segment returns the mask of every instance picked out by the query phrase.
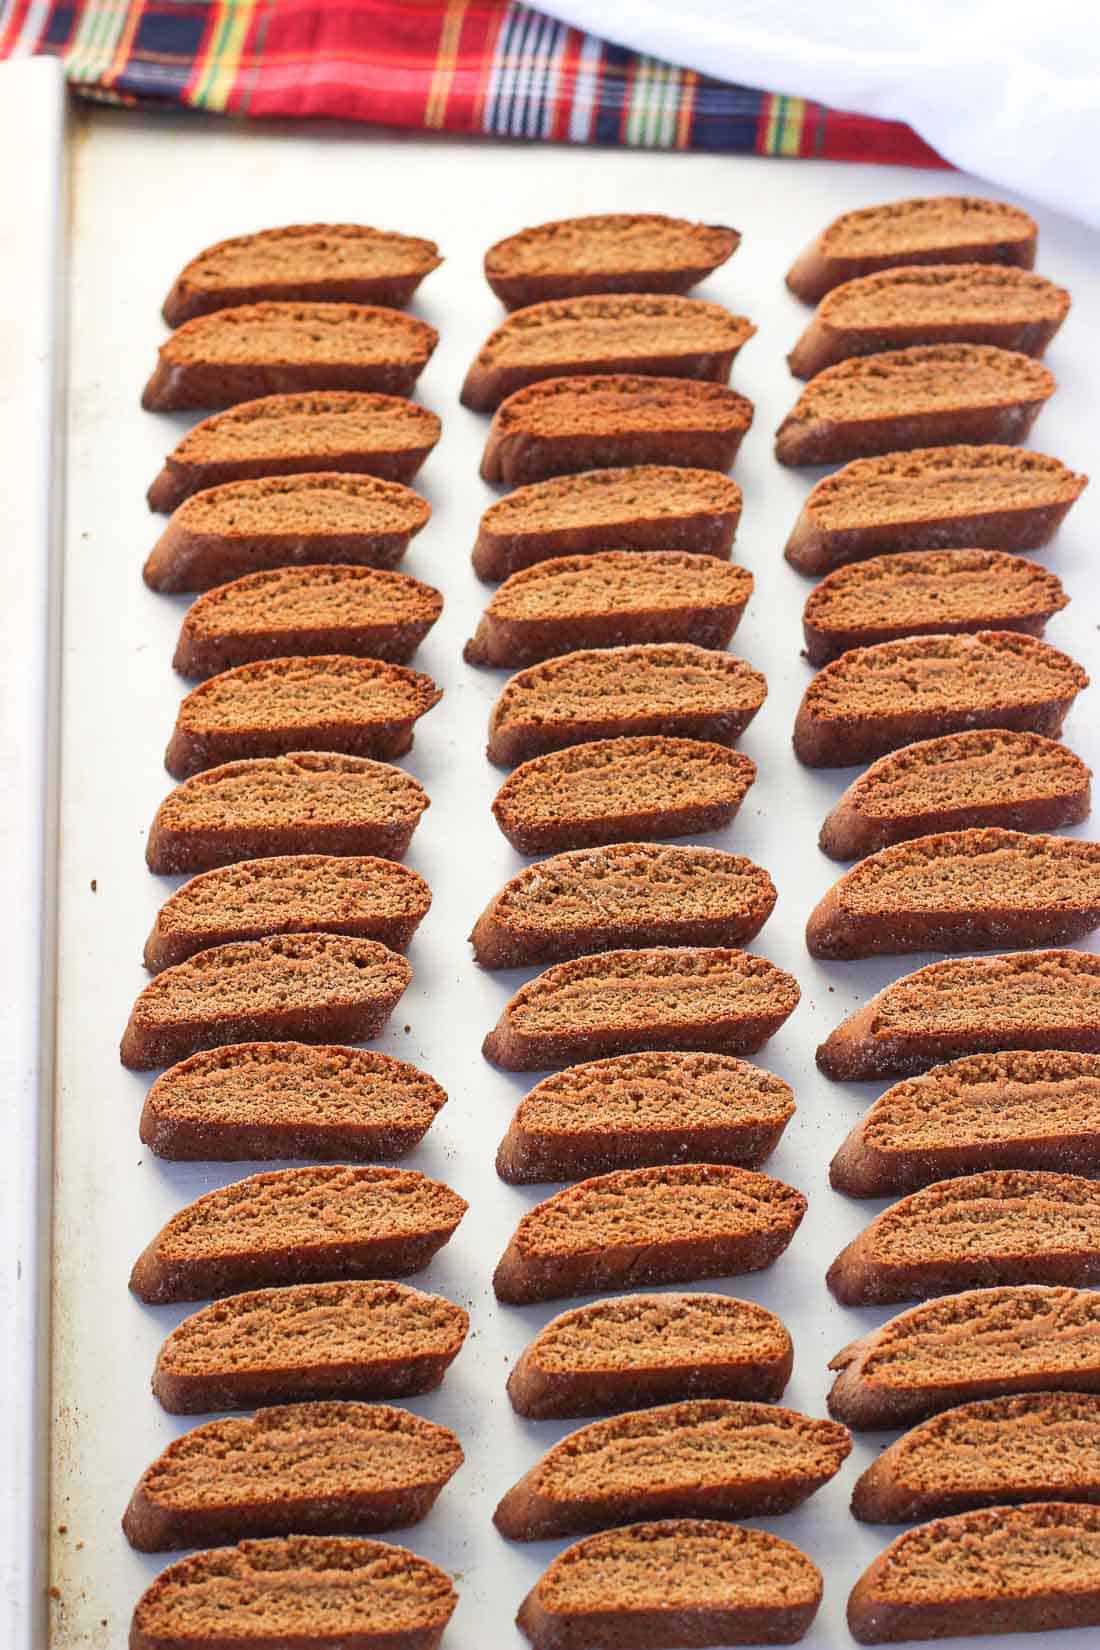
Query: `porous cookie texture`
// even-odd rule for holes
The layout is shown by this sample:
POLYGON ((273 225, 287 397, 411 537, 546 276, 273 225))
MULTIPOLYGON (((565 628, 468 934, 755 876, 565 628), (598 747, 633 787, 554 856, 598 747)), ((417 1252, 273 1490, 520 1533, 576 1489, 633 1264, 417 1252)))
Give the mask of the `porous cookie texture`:
POLYGON ((508 1378, 508 1395, 516 1412, 531 1418, 572 1417, 628 1410, 677 1399, 733 1398, 769 1401, 781 1397, 792 1372, 792 1340, 780 1319, 761 1305, 726 1295, 694 1292, 628 1295, 575 1308, 552 1319, 526 1347, 508 1378))
POLYGON ((426 1073, 405 1062, 369 1049, 291 1042, 251 1043, 235 1044, 197 1054, 166 1071, 149 1088, 141 1114, 140 1139, 162 1157, 177 1160, 309 1159, 319 1161, 372 1160, 400 1157, 418 1145, 447 1099, 445 1091, 426 1073))
POLYGON ((164 1341, 156 1361, 152 1389, 166 1411, 183 1414, 242 1409, 289 1400, 408 1397, 435 1389, 462 1346, 469 1326, 466 1310, 440 1297, 391 1281, 348 1281, 317 1284, 296 1284, 238 1294, 216 1302, 183 1319, 164 1341))
POLYGON ((305 658, 274 658, 237 666, 203 682, 182 700, 164 761, 168 770, 177 780, 237 759, 283 755, 293 751, 329 750, 351 755, 391 758, 405 753, 412 745, 415 722, 438 702, 442 693, 430 676, 399 665, 342 655, 322 655, 305 658))
POLYGON ((511 486, 596 468, 660 464, 729 471, 753 419, 753 403, 727 386, 678 378, 625 373, 552 378, 516 391, 503 402, 493 417, 481 465, 482 479, 511 486))
POLYGON ((146 495, 151 509, 169 513, 194 493, 218 485, 250 479, 320 472, 365 473, 395 482, 409 482, 440 438, 441 423, 436 413, 401 396, 349 391, 331 391, 264 396, 201 420, 178 441, 146 495))
POLYGON ((488 284, 509 310, 548 298, 571 298, 590 293, 634 292, 649 293, 684 293, 728 260, 742 239, 738 231, 727 226, 703 224, 655 213, 610 213, 557 220, 527 228, 493 244, 485 254, 484 267, 488 284))
POLYGON ((478 919, 470 936, 476 960, 484 967, 503 968, 558 961, 633 946, 741 945, 756 937, 774 907, 777 892, 767 872, 744 857, 709 848, 641 843, 583 849, 541 861, 509 880, 478 919))
POLYGON ((866 1080, 915 1074, 944 1060, 970 1054, 1029 1049, 1100 1053, 1100 957, 1073 950, 1045 950, 1000 956, 951 959, 926 966, 886 987, 846 1020, 817 1049, 817 1064, 826 1076, 839 1080, 866 1080))
POLYGON ((819 839, 821 850, 837 860, 853 859, 895 843, 944 831, 995 826, 1023 831, 1051 831, 1084 821, 1091 808, 1091 771, 1070 749, 1033 732, 973 729, 915 743, 877 760, 844 792, 823 823, 819 839))
POLYGON ((741 512, 742 492, 735 482, 713 470, 657 464, 648 464, 561 476, 520 487, 488 507, 482 516, 471 559, 476 573, 484 580, 500 580, 547 559, 612 550, 651 551, 681 550, 728 560, 741 512))
POLYGON ((309 852, 402 858, 430 800, 418 780, 387 763, 342 753, 303 751, 275 757, 247 759, 210 768, 180 784, 160 805, 147 837, 146 859, 151 871, 172 874, 200 871, 253 859, 309 852))
POLYGON ((521 1101, 496 1157, 497 1174, 512 1183, 577 1179, 621 1169, 676 1162, 729 1163, 755 1168, 771 1154, 795 1109, 789 1084, 759 1067, 727 1055, 685 1053, 628 1054, 574 1066, 544 1079, 521 1101))
POLYGON ((749 757, 713 742, 656 735, 639 735, 592 741, 525 761, 504 781, 493 803, 493 814, 502 832, 516 850, 526 854, 705 833, 723 828, 733 820, 756 775, 756 765, 749 757))
POLYGON ((1008 551, 1034 550, 1047 544, 1089 481, 1051 456, 1002 444, 960 445, 919 449, 853 461, 817 482, 807 499, 785 548, 786 559, 801 572, 817 575, 846 564, 882 554, 944 548, 982 546, 1008 551))
POLYGON ((616 951, 554 965, 519 990, 512 998, 482 1046, 487 1059, 508 1070, 556 1069, 585 1059, 622 1053, 677 1049, 739 1054, 756 1052, 793 1012, 801 995, 796 979, 764 958, 729 948, 661 948, 616 951))
POLYGON ((1088 674, 1073 659, 1041 640, 1009 631, 985 631, 972 635, 939 635, 908 638, 854 650, 824 667, 808 685, 798 711, 794 731, 794 752, 807 766, 845 766, 869 760, 915 741, 976 728, 1008 728, 1057 737, 1077 694, 1089 685, 1088 674))
POLYGON ((361 1278, 398 1278, 422 1269, 453 1234, 467 1209, 466 1202, 447 1186, 414 1170, 374 1166, 323 1165, 266 1171, 206 1194, 179 1211, 150 1242, 131 1270, 130 1288, 146 1302, 168 1302, 231 1294, 252 1287, 361 1278))
POLYGON ((842 1349, 828 1365, 838 1372, 828 1399, 830 1413, 854 1429, 900 1428, 968 1401, 1048 1391, 1100 1392, 1100 1293, 1085 1289, 1021 1285, 972 1290, 917 1305, 842 1349))
POLYGON ((309 1402, 263 1409, 255 1417, 214 1420, 175 1439, 140 1477, 122 1520, 130 1544, 140 1551, 159 1551, 231 1542, 247 1536, 372 1534, 420 1522, 464 1459, 458 1439, 449 1429, 397 1408, 348 1402, 309 1402))
POLYGON ((378 1035, 413 976, 407 960, 378 942, 344 935, 309 932, 216 946, 161 972, 137 997, 121 1042, 121 1063, 136 1070, 169 1066, 204 1049, 250 1041, 361 1042, 378 1035))
POLYGON ((517 1305, 639 1284, 678 1282, 757 1271, 772 1264, 787 1248, 805 1212, 806 1199, 792 1187, 761 1173, 730 1166, 686 1164, 612 1172, 564 1189, 533 1208, 521 1220, 493 1276, 496 1298, 517 1305))
POLYGON ((680 736, 733 744, 763 704, 768 688, 764 675, 739 658, 686 643, 652 643, 619 648, 580 650, 518 672, 505 686, 490 715, 488 756, 497 765, 512 765, 546 753, 593 740, 632 735, 680 736))
POLYGON ((845 360, 822 371, 809 383, 777 431, 775 457, 787 466, 832 463, 937 444, 974 443, 1021 443, 1057 385, 1051 371, 1028 355, 979 344, 931 344, 845 360))

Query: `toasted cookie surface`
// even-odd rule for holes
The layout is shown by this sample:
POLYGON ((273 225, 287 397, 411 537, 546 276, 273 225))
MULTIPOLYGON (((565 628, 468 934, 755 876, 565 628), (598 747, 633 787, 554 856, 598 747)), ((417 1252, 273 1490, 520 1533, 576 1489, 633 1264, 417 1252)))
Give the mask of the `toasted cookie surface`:
POLYGON ((488 284, 509 310, 544 299, 616 292, 685 292, 725 262, 737 248, 741 236, 728 226, 703 224, 655 213, 609 213, 553 221, 522 230, 493 244, 485 255, 484 266, 488 284))

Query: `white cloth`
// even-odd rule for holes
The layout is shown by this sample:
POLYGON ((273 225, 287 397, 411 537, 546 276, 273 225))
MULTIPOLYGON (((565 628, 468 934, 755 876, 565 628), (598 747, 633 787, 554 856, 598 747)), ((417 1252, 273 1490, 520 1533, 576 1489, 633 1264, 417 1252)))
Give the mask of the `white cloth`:
POLYGON ((1095 0, 923 0, 902 7, 897 0, 617 0, 535 0, 539 8, 570 24, 628 47, 717 78, 825 103, 839 109, 906 121, 937 151, 961 169, 1100 226, 1100 9, 1095 0))

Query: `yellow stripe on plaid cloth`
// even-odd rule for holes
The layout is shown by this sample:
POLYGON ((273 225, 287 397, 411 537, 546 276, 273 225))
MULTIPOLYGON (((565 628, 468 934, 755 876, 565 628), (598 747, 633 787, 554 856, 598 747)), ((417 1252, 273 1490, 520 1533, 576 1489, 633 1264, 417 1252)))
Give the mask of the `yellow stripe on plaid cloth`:
POLYGON ((111 68, 119 40, 126 31, 132 13, 135 26, 143 8, 140 4, 120 3, 85 7, 66 55, 66 71, 70 79, 77 84, 102 82, 111 68))
POLYGON ((469 0, 449 0, 442 20, 438 52, 425 107, 424 124, 428 129, 442 129, 446 118, 447 104, 457 60, 463 22, 469 0))
POLYGON ((768 98, 765 133, 762 153, 774 155, 800 155, 805 117, 805 99, 772 94, 768 98))
POLYGON ((206 63, 190 100, 196 107, 223 113, 228 104, 240 67, 244 47, 259 0, 227 0, 219 6, 206 53, 206 63))

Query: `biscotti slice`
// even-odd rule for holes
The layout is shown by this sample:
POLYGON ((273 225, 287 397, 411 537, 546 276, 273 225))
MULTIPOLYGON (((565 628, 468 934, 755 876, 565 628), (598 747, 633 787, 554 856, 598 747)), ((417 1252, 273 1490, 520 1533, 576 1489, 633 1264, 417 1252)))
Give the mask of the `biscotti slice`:
POLYGON ((401 1547, 368 1539, 297 1535, 284 1539, 246 1540, 233 1547, 199 1551, 167 1567, 145 1591, 134 1610, 128 1650, 238 1650, 247 1645, 249 1650, 363 1650, 436 1650, 458 1601, 450 1576, 433 1564, 401 1547))
POLYGON ((673 735, 733 744, 751 721, 767 697, 765 676, 737 657, 685 643, 651 643, 624 647, 580 650, 519 671, 505 686, 490 715, 488 759, 504 767, 575 744, 627 735, 673 735))
POLYGON ((1034 265, 1039 226, 1027 213, 1006 203, 975 197, 950 195, 904 199, 850 211, 837 217, 798 258, 786 276, 788 288, 807 303, 817 303, 825 294, 844 282, 886 269, 912 265, 978 263, 1031 269, 1034 265))
POLYGON ((807 950, 815 957, 834 960, 919 951, 965 952, 1016 947, 1066 945, 1083 938, 1100 925, 1100 843, 989 828, 939 833, 878 850, 844 875, 813 909, 806 928, 807 950))
POLYGON ((770 1155, 795 1110, 791 1089, 782 1079, 745 1061, 723 1055, 684 1053, 641 1053, 576 1065, 543 1080, 521 1101, 496 1157, 497 1172, 508 1182, 521 1183, 577 1179, 621 1169, 677 1162, 730 1163, 754 1169, 770 1155))
POLYGON ((430 800, 417 780, 392 765, 353 755, 308 751, 218 765, 190 778, 171 792, 158 809, 148 835, 145 857, 151 871, 174 874, 202 871, 247 860, 308 851, 401 859, 430 800))
POLYGON ((521 853, 532 854, 622 842, 702 834, 730 824, 757 775, 753 759, 713 742, 645 735, 593 741, 526 761, 507 778, 494 799, 493 814, 506 839, 521 853))
POLYGON ((1007 445, 960 446, 928 448, 853 461, 815 484, 786 544, 785 558, 801 572, 813 575, 881 554, 953 547, 991 546, 1004 551, 1035 550, 1048 543, 1089 480, 1046 455, 1007 445))
POLYGON ((1031 732, 975 729, 913 744, 877 760, 842 795, 823 823, 818 841, 823 852, 838 860, 854 859, 887 846, 941 831, 985 827, 1044 832, 1083 822, 1091 809, 1091 772, 1068 748, 1031 732))
POLYGON ((931 344, 843 361, 822 371, 810 381, 777 431, 775 457, 779 463, 793 466, 827 464, 935 445, 982 442, 1013 444, 1024 442, 1039 412, 1057 387, 1051 371, 1028 355, 979 344, 931 344))
POLYGON ((218 485, 258 478, 330 472, 367 474, 396 482, 409 482, 440 438, 441 424, 437 414, 400 396, 332 390, 326 392, 272 395, 242 404, 202 420, 180 439, 147 493, 150 509, 169 513, 193 494, 218 485))
POLYGON ((1072 659, 1040 639, 1008 631, 984 631, 971 635, 938 635, 908 638, 853 650, 823 668, 807 687, 797 714, 794 732, 795 755, 810 767, 846 766, 870 760, 912 742, 976 728, 1008 728, 1057 737, 1077 694, 1089 685, 1088 674, 1072 659))
POLYGON ((508 968, 559 961, 622 948, 696 945, 739 946, 756 937, 775 905, 776 890, 768 874, 748 858, 705 847, 639 843, 582 849, 536 863, 510 880, 481 914, 470 937, 477 962, 486 968, 508 968))
POLYGON ((763 957, 728 948, 663 947, 615 951, 556 964, 521 988, 507 1004, 496 1027, 484 1040, 483 1053, 492 1063, 509 1070, 557 1069, 587 1059, 626 1053, 681 1049, 728 1054, 756 1053, 794 1011, 801 993, 796 979, 763 957))
POLYGON ((444 604, 438 590, 407 575, 349 565, 316 565, 256 572, 202 594, 184 615, 172 666, 185 677, 203 679, 240 664, 289 656, 345 655, 407 663, 438 618, 444 604))
POLYGON ((471 557, 475 571, 482 580, 496 581, 552 558, 612 550, 655 551, 683 550, 728 561, 742 506, 742 492, 735 482, 713 470, 653 464, 590 471, 553 478, 516 489, 485 509, 471 557))
POLYGON ((439 333, 428 323, 389 308, 361 304, 264 301, 200 315, 184 323, 160 346, 157 364, 143 392, 142 407, 158 411, 221 408, 271 395, 343 390, 409 395, 437 345, 439 333))
POLYGON ((913 1191, 933 1182, 986 1169, 1039 1169, 1086 1175, 1100 1175, 1100 1056, 1043 1050, 994 1053, 953 1061, 889 1088, 854 1127, 832 1160, 829 1179, 834 1188, 855 1197, 876 1197, 913 1191))
POLYGON ((814 665, 822 665, 851 649, 916 635, 1006 630, 1041 636, 1049 619, 1069 603, 1059 578, 1022 557, 976 548, 885 555, 834 570, 813 590, 802 612, 807 659, 814 665))
POLYGON ((352 856, 300 855, 260 859, 209 871, 179 888, 160 910, 145 946, 144 964, 154 974, 211 947, 291 933, 336 933, 377 940, 394 951, 405 951, 432 902, 428 885, 418 874, 390 860, 352 856))
POLYGON ((858 278, 835 288, 822 300, 812 320, 786 359, 794 376, 806 379, 843 360, 916 345, 961 342, 991 345, 1040 358, 1070 311, 1071 294, 1046 278, 1015 266, 952 263, 906 266, 858 278))
POLYGON ((578 1534, 651 1519, 773 1516, 793 1510, 836 1474, 851 1449, 851 1439, 843 1426, 770 1405, 722 1400, 690 1400, 594 1423, 560 1440, 506 1493, 493 1514, 496 1527, 508 1539, 528 1541, 578 1534))
POLYGON ((849 1629, 859 1644, 878 1644, 961 1635, 1038 1632, 1100 1625, 1100 1508, 1063 1502, 989 1508, 935 1520, 896 1538, 864 1572, 850 1594, 847 1611, 849 1629))
POLYGON ((888 985, 840 1025, 817 1050, 817 1065, 833 1080, 860 1081, 915 1074, 946 1060, 964 1055, 1015 1050, 1059 1050, 1100 1053, 1100 956, 1073 950, 1046 950, 1029 953, 950 959, 928 965, 888 985))
POLYGON ((427 1515, 442 1489, 464 1461, 457 1436, 447 1428, 390 1406, 343 1402, 316 1402, 266 1408, 251 1418, 214 1420, 175 1439, 141 1476, 121 1522, 131 1547, 151 1552, 234 1542, 244 1536, 372 1534, 417 1523, 427 1515))
POLYGON ((375 1166, 324 1165, 266 1171, 203 1195, 177 1213, 149 1243, 131 1270, 130 1289, 144 1301, 154 1303, 201 1299, 265 1286, 332 1281, 348 1278, 395 1278, 418 1272, 450 1239, 467 1209, 465 1201, 443 1183, 412 1170, 375 1166))
POLYGON ((771 1265, 787 1248, 805 1213, 806 1199, 792 1187, 765 1174, 726 1165, 682 1164, 612 1172, 568 1187, 533 1207, 520 1221, 493 1276, 497 1299, 516 1305, 642 1284, 671 1283, 756 1271, 771 1265))
POLYGON ((1043 1392, 964 1405, 927 1420, 884 1450, 856 1481, 850 1507, 855 1518, 872 1523, 916 1522, 988 1506, 1044 1501, 1100 1502, 1100 1395, 1065 1392, 1043 1392))
POLYGON ((209 768, 240 759, 284 755, 294 751, 330 750, 350 755, 392 758, 410 750, 416 720, 436 704, 443 695, 429 676, 400 665, 342 655, 321 655, 312 657, 265 659, 227 670, 198 685, 181 703, 164 761, 174 778, 184 779, 209 768))
POLYGON ((509 310, 549 298, 571 298, 592 293, 684 293, 726 262, 740 244, 740 232, 727 226, 703 224, 655 213, 609 213, 556 220, 522 230, 493 244, 485 255, 484 266, 487 283, 509 310))
POLYGON ((733 315, 721 305, 687 297, 648 293, 644 294, 603 294, 545 301, 518 309, 491 333, 466 374, 460 401, 476 411, 493 411, 515 391, 549 378, 596 373, 626 373, 727 383, 736 354, 757 330, 745 316, 733 315))
POLYGON ((934 1183, 901 1199, 873 1220, 835 1259, 827 1274, 827 1285, 842 1305, 878 1305, 1000 1284, 1035 1283, 1087 1285, 1100 1282, 1100 1185, 1084 1177, 1042 1171, 994 1169, 934 1183))
POLYGON ((209 246, 188 262, 175 280, 163 306, 163 319, 173 328, 196 316, 239 305, 274 300, 357 303, 400 308, 407 304, 423 278, 442 263, 435 241, 358 224, 340 223, 293 224, 233 237, 209 246))
POLYGON ((839 1372, 827 1400, 830 1413, 854 1429, 900 1428, 971 1400, 1055 1390, 1100 1393, 1100 1293, 1085 1289, 1020 1285, 972 1290, 919 1304, 843 1348, 828 1365, 839 1372))
POLYGON ((823 1583, 818 1569, 798 1547, 768 1532, 704 1519, 683 1519, 637 1524, 587 1537, 558 1555, 522 1603, 516 1622, 536 1650, 560 1650, 583 1645, 586 1650, 620 1650, 643 1645, 649 1650, 689 1645, 753 1645, 797 1642, 806 1634, 820 1604, 823 1583))
POLYGON ((551 378, 515 392, 494 413, 481 465, 482 479, 509 487, 596 468, 655 464, 728 471, 753 420, 753 402, 722 384, 625 373, 551 378))
POLYGON ((224 1161, 299 1158, 324 1161, 387 1159, 404 1155, 420 1142, 448 1097, 432 1077, 412 1065, 376 1051, 350 1047, 285 1042, 237 1044, 197 1054, 164 1072, 148 1090, 141 1115, 139 1138, 161 1157, 174 1160, 224 1161))
POLYGON ((349 1281, 323 1284, 301 1284, 242 1293, 214 1303, 183 1319, 164 1341, 157 1358, 152 1382, 153 1392, 167 1412, 183 1414, 246 1409, 271 1402, 349 1398, 376 1399, 419 1395, 437 1388, 465 1340, 469 1319, 464 1307, 393 1281, 349 1281))
POLYGON ((407 960, 378 942, 344 935, 310 932, 218 946, 197 954, 158 975, 137 997, 122 1039, 120 1055, 123 1065, 140 1070, 169 1066, 197 1052, 226 1044, 256 1041, 364 1042, 379 1034, 413 975, 407 960))
POLYGON ((468 663, 512 668, 535 663, 582 648, 610 648, 627 644, 684 642, 718 650, 728 646, 754 588, 751 572, 709 556, 680 552, 610 551, 603 553, 551 559, 509 577, 492 598, 463 654, 468 663))

